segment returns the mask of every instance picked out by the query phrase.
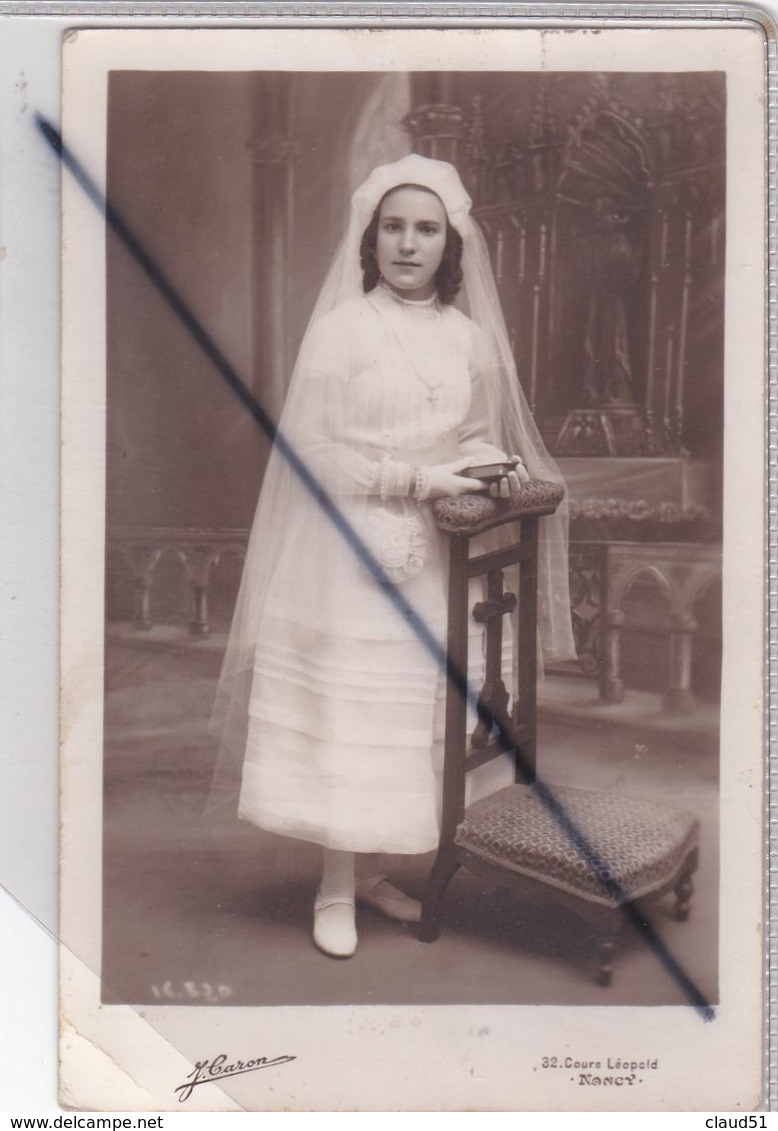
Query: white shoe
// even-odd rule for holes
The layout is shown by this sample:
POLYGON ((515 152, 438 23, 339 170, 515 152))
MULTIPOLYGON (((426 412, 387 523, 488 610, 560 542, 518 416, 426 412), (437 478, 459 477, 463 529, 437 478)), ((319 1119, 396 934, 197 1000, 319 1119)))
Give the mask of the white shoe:
POLYGON ((322 897, 317 893, 314 908, 313 938, 316 946, 324 953, 332 957, 347 958, 354 954, 358 942, 355 923, 355 901, 346 897, 322 897))
POLYGON ((380 873, 374 876, 356 881, 356 895, 357 899, 392 919, 404 922, 417 923, 421 921, 422 907, 420 902, 406 895, 391 884, 385 874, 380 873))

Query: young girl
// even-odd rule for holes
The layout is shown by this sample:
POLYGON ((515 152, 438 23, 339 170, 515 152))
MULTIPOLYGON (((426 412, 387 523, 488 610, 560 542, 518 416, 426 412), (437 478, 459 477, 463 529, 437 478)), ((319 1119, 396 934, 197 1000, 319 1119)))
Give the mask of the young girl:
MULTIPOLYGON (((326 954, 346 958, 356 949, 355 901, 369 904, 392 918, 417 922, 421 906, 391 885, 378 866, 377 853, 423 853, 437 847, 445 686, 440 658, 418 630, 418 623, 444 646, 447 597, 447 549, 432 520, 431 501, 485 489, 479 481, 461 473, 470 465, 505 460, 515 452, 514 469, 492 490, 505 497, 529 478, 559 478, 532 421, 518 383, 483 239, 469 214, 469 199, 453 166, 415 155, 376 169, 354 195, 349 228, 325 283, 300 351, 257 510, 221 682, 220 712, 226 748, 243 759, 238 814, 266 830, 319 843, 323 849, 323 873, 314 904, 314 942, 326 954)), ((571 655, 564 517, 546 520, 541 556, 540 623, 546 654, 571 655)))

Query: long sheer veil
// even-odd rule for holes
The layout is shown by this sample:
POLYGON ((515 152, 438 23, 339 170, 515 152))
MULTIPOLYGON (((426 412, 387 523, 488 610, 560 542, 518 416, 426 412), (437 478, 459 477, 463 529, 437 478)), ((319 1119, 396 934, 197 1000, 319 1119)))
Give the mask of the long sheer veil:
MULTIPOLYGON (((322 318, 341 304, 364 294, 359 254, 361 236, 386 192, 401 184, 419 185, 436 193, 463 242, 463 284, 456 303, 481 330, 485 354, 483 378, 489 417, 489 439, 508 454, 521 454, 532 477, 561 482, 561 475, 546 449, 523 394, 516 369, 485 241, 471 214, 471 202, 454 166, 412 153, 398 161, 376 167, 353 195, 348 226, 321 288, 300 349, 262 487, 252 527, 245 564, 212 717, 212 727, 222 736, 209 803, 211 816, 236 805, 245 746, 254 654, 277 546, 287 532, 291 516, 304 516, 305 551, 315 569, 317 530, 333 522, 330 500, 323 500, 311 470, 300 459, 294 442, 311 400, 310 373, 315 370, 315 328, 322 318)), ((538 606, 539 634, 544 660, 574 658, 568 587, 567 508, 565 500, 555 515, 541 521, 538 606)), ((355 552, 345 539, 342 553, 355 552)))

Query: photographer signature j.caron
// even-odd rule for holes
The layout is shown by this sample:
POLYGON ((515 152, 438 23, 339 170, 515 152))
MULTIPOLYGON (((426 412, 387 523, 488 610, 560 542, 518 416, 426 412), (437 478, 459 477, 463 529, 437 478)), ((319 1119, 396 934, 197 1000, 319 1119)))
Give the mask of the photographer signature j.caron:
POLYGON ((195 1088, 201 1084, 212 1083, 231 1077, 289 1063, 295 1060, 296 1056, 284 1054, 273 1057, 260 1056, 244 1061, 239 1059, 229 1062, 227 1053, 221 1053, 209 1060, 198 1061, 184 1083, 178 1086, 175 1091, 181 1104, 190 1098, 195 1088))

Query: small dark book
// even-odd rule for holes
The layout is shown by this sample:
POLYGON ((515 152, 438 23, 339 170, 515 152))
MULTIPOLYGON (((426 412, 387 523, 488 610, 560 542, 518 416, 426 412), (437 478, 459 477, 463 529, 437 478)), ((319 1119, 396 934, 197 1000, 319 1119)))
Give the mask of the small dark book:
POLYGON ((500 480, 516 469, 514 463, 510 462, 498 462, 496 463, 488 464, 469 467, 458 473, 466 477, 477 479, 488 483, 500 480))

